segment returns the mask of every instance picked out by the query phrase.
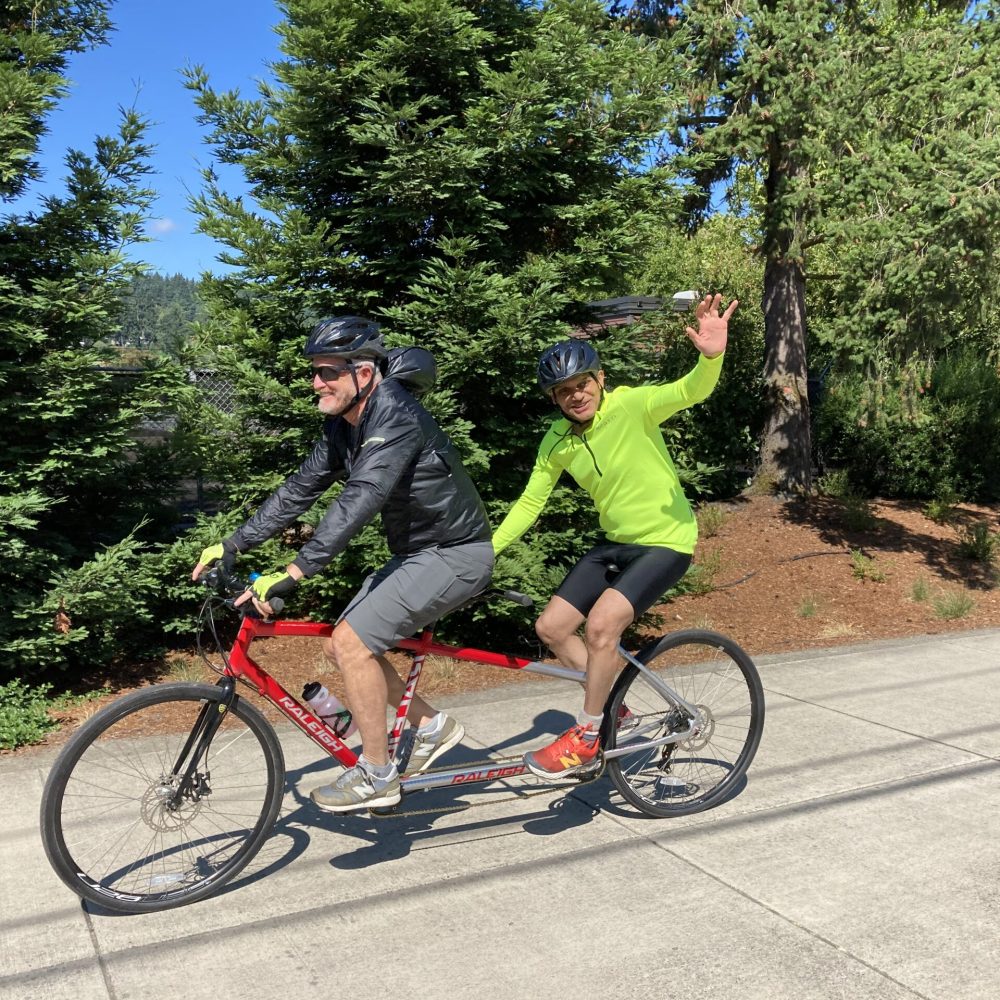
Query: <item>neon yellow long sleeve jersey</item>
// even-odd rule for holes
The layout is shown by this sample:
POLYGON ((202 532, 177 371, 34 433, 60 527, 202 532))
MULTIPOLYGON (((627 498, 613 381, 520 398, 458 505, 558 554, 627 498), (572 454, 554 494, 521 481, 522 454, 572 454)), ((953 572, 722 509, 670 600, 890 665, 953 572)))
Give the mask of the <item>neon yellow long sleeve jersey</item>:
POLYGON ((537 520, 560 475, 566 470, 591 496, 599 514, 599 522, 609 542, 668 547, 682 553, 693 553, 697 537, 696 522, 658 426, 675 413, 706 399, 720 378, 723 355, 710 359, 700 356, 697 365, 684 377, 669 384, 618 388, 607 392, 589 427, 582 434, 574 433, 574 425, 564 418, 555 419, 544 436, 527 486, 493 535, 494 552, 498 553, 522 536, 537 520))

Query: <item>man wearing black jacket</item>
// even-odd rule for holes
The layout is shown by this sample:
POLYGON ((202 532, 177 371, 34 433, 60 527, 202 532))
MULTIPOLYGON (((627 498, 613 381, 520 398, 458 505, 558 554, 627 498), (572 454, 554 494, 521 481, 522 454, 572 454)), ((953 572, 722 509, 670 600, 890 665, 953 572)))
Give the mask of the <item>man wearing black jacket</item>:
MULTIPOLYGON (((192 578, 217 558, 226 563, 289 526, 338 479, 345 479, 343 490, 327 511, 312 536, 282 573, 259 577, 240 601, 252 599, 261 613, 271 614, 270 599, 293 590, 300 579, 314 575, 335 558, 376 514, 381 513, 392 559, 366 580, 324 643, 324 654, 342 672, 348 704, 359 727, 364 749, 357 765, 330 785, 315 789, 310 796, 323 810, 342 812, 394 805, 401 799, 399 776, 388 756, 386 712, 389 697, 399 702, 404 684, 383 655, 400 639, 410 636, 485 588, 494 568, 491 532, 482 501, 449 439, 405 386, 406 372, 394 372, 377 323, 357 316, 340 316, 320 321, 309 336, 305 352, 313 363, 313 386, 325 419, 323 437, 302 465, 230 539, 204 550, 192 578)), ((465 728, 415 696, 408 716, 418 727, 406 774, 422 770, 463 738, 465 728)))

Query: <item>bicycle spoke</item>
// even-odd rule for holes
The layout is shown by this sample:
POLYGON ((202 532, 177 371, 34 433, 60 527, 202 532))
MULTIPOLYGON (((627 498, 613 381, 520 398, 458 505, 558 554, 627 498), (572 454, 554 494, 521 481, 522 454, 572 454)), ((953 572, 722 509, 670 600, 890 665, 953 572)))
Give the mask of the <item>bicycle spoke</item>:
POLYGON ((659 682, 633 666, 625 670, 606 711, 615 720, 627 709, 627 727, 620 733, 613 733, 607 746, 627 751, 633 743, 637 749, 609 759, 608 768, 614 784, 633 805, 654 815, 679 815, 704 808, 720 800, 746 770, 755 751, 763 719, 762 693, 754 667, 745 654, 729 641, 708 633, 686 633, 666 638, 639 657, 659 682), (658 687, 663 684, 696 712, 692 718, 658 687), (641 744, 677 733, 677 740, 651 748, 642 748, 641 744))
POLYGON ((266 721, 250 706, 233 705, 200 759, 177 760, 207 701, 220 698, 218 689, 198 684, 181 684, 149 689, 125 697, 125 712, 113 705, 88 722, 66 749, 67 761, 58 760, 43 801, 43 838, 56 870, 77 892, 114 908, 128 910, 163 908, 212 890, 238 871, 258 849, 281 805, 283 764, 280 749, 266 721), (179 731, 153 736, 167 721, 179 731))

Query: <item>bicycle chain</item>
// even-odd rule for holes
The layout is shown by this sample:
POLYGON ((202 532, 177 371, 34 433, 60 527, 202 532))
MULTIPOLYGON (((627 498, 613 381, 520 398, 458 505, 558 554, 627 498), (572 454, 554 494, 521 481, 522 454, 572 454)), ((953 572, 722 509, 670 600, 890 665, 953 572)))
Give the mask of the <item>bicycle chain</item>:
MULTIPOLYGON (((396 806, 383 810, 373 809, 367 811, 375 819, 393 819, 444 813, 455 813, 504 802, 521 800, 547 794, 564 791, 599 779, 605 771, 605 761, 602 753, 599 766, 593 772, 587 772, 581 778, 543 787, 533 791, 495 798, 483 802, 465 803, 455 806, 444 806, 410 810, 401 810, 396 806)), ((492 767, 503 764, 508 761, 522 760, 521 755, 513 755, 470 764, 469 767, 487 766, 492 767)), ((422 776, 454 770, 454 767, 441 767, 419 772, 422 776)))

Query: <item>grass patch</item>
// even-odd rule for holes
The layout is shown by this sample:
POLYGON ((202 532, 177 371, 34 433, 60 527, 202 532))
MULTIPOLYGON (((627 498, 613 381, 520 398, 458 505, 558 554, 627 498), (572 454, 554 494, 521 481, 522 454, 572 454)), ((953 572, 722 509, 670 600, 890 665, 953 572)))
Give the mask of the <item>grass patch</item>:
POLYGON ((923 512, 926 517, 938 524, 945 525, 953 523, 957 513, 956 509, 957 497, 950 494, 936 497, 928 502, 923 508, 923 512))
POLYGON ((204 663, 199 659, 181 656, 170 656, 166 662, 166 678, 171 681, 178 682, 199 682, 206 679, 204 663))
POLYGON ((845 499, 852 494, 848 470, 834 470, 827 473, 818 479, 816 485, 818 490, 822 495, 836 499, 845 499))
POLYGON ((717 548, 703 557, 701 561, 691 566, 678 586, 677 591, 688 594, 699 595, 710 593, 715 589, 718 575, 722 567, 722 550, 717 548))
POLYGON ((869 532, 875 529, 878 524, 878 520, 868 499, 855 495, 849 495, 843 499, 843 510, 842 515, 844 523, 848 530, 854 532, 869 532))
POLYGON ((700 507, 697 512, 696 517, 700 537, 709 538, 716 536, 727 519, 727 515, 719 506, 708 504, 700 507))
POLYGON ((16 679, 0 687, 0 749, 12 749, 41 741, 47 733, 57 728, 58 724, 47 713, 53 700, 50 696, 51 684, 42 684, 33 688, 16 679))
POLYGON ((829 639, 837 639, 856 635, 858 631, 857 627, 853 625, 845 623, 835 623, 824 628, 820 634, 820 638, 829 639))
POLYGON ((1000 543, 1000 535, 992 531, 986 522, 979 521, 959 532, 959 552, 962 556, 991 566, 995 561, 1000 543))
POLYGON ((799 617, 806 619, 810 619, 816 616, 819 609, 819 604, 818 599, 811 595, 807 595, 800 603, 797 610, 799 617))
POLYGON ((927 601, 930 595, 930 586, 926 578, 922 576, 913 581, 911 588, 911 598, 914 602, 921 603, 927 601))
POLYGON ((879 583, 885 582, 886 572, 876 564, 874 558, 866 556, 860 549, 851 550, 851 564, 852 574, 857 580, 879 583))
POLYGON ((937 595, 933 600, 934 613, 940 618, 946 620, 953 620, 962 618, 969 614, 975 606, 975 602, 967 592, 961 590, 957 591, 948 591, 937 595))
POLYGON ((109 689, 102 688, 79 695, 65 694, 53 697, 51 693, 52 685, 47 683, 31 687, 16 679, 0 687, 0 749, 10 749, 41 742, 48 733, 58 728, 59 724, 50 712, 60 712, 85 702, 99 698, 107 694, 109 689))

